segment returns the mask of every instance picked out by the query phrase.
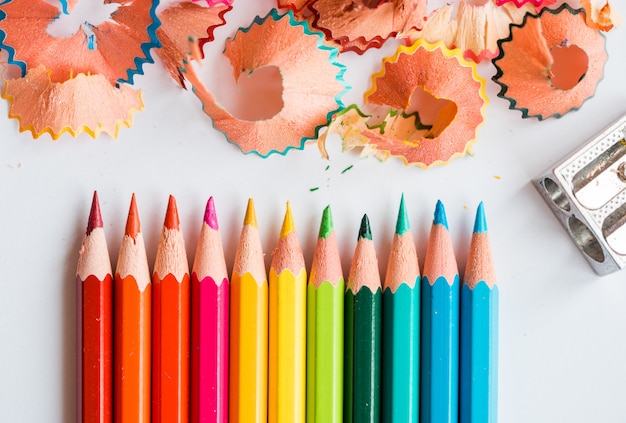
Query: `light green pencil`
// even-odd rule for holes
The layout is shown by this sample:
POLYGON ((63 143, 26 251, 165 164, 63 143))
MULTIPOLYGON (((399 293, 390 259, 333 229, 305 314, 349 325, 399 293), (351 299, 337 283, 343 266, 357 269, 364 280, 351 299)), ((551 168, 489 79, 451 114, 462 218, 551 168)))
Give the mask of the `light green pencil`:
POLYGON ((307 292, 307 422, 330 423, 342 423, 343 379, 343 331, 344 309, 344 282, 338 248, 334 231, 330 207, 325 207, 323 214, 318 239, 314 253, 307 292))

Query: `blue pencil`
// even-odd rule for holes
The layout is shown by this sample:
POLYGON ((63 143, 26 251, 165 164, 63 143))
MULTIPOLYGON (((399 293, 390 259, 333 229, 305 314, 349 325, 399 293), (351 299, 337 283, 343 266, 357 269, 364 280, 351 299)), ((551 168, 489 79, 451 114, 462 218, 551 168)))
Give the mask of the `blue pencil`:
POLYGON ((476 216, 461 293, 461 330, 460 334, 461 346, 460 377, 460 423, 497 423, 497 385, 498 363, 498 309, 499 295, 495 277, 483 205, 482 201, 477 210, 476 216))
POLYGON ((445 423, 458 421, 458 380, 459 358, 459 298, 460 284, 458 271, 443 204, 438 200, 428 243, 421 286, 422 291, 421 338, 420 423, 445 423))

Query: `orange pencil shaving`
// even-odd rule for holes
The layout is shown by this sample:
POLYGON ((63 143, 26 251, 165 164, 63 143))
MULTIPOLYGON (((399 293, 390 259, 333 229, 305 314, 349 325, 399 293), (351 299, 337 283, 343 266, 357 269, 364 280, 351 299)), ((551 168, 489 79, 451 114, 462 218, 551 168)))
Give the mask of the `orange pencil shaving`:
POLYGON ((175 200, 173 196, 170 196, 161 237, 159 242, 152 280, 153 289, 152 396, 152 423, 186 423, 189 419, 189 365, 190 321, 190 283, 189 268, 175 200))
POLYGON ((76 278, 77 296, 77 371, 77 423, 110 423, 112 419, 112 273, 97 193, 94 192, 92 204, 85 236, 80 250, 76 278))
POLYGON ((114 420, 118 423, 150 423, 150 418, 151 312, 151 286, 150 273, 134 194, 133 193, 123 239, 121 244, 115 277, 115 315, 114 319, 115 335, 114 366, 114 420))

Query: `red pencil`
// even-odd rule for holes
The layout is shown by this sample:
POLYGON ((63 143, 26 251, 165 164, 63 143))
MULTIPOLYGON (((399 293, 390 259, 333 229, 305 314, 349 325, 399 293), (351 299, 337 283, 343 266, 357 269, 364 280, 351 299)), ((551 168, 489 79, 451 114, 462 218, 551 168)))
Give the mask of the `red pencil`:
POLYGON ((206 423, 213 422, 228 423, 228 397, 229 313, 229 282, 221 239, 218 230, 218 224, 212 196, 207 203, 195 257, 192 275, 192 342, 191 359, 192 363, 191 402, 191 422, 196 423, 202 422, 206 423))
POLYGON ((112 270, 103 227, 97 193, 94 192, 91 209, 84 239, 80 250, 77 271, 77 360, 78 365, 77 378, 77 423, 111 423, 112 417, 112 270))
POLYGON ((184 241, 174 197, 170 196, 162 233, 157 251, 152 282, 153 286, 153 332, 152 401, 152 423, 187 423, 189 418, 189 343, 190 321, 189 305, 190 301, 190 285, 189 270, 184 241))

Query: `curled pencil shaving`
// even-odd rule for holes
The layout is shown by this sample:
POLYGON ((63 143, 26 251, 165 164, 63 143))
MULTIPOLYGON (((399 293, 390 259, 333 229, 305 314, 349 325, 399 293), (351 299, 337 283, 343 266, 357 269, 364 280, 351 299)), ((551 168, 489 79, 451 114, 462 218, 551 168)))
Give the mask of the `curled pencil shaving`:
POLYGON ((392 37, 403 38, 409 31, 422 29, 427 13, 427 0, 419 0, 368 1, 364 0, 317 0, 309 5, 314 15, 312 26, 324 32, 328 40, 333 40, 340 46, 342 51, 352 51, 361 54, 370 48, 380 48, 386 40, 392 37))
POLYGON ((114 86, 102 75, 91 75, 79 74, 64 82, 53 82, 50 77, 50 71, 41 66, 29 69, 25 77, 5 81, 2 97, 10 101, 9 117, 19 119, 21 132, 30 131, 35 139, 47 132, 56 141, 65 132, 75 136, 84 132, 95 138, 103 131, 116 139, 120 126, 131 127, 133 112, 143 110, 143 104, 140 93, 127 85, 114 86))
POLYGON ((288 9, 292 11, 296 17, 300 18, 304 15, 308 14, 308 6, 316 0, 277 0, 277 5, 279 8, 288 9))
POLYGON ((442 43, 432 44, 419 41, 410 47, 400 47, 394 56, 383 61, 383 69, 372 76, 372 87, 365 95, 365 106, 363 111, 354 105, 338 113, 319 143, 322 154, 327 154, 324 144, 326 137, 335 133, 342 137, 344 150, 362 148, 362 154, 373 155, 382 160, 392 156, 401 158, 406 165, 416 165, 423 168, 447 163, 451 160, 470 152, 472 144, 476 141, 478 128, 484 123, 486 106, 488 102, 485 92, 485 80, 478 76, 475 64, 463 59, 459 50, 449 50, 442 43))
POLYGON ((72 9, 77 2, 64 0, 61 4, 63 11, 43 0, 20 1, 16 0, 6 0, 0 7, 5 16, 0 22, 0 47, 9 50, 9 63, 21 66, 23 76, 29 67, 36 67, 42 65, 51 72, 51 81, 62 82, 80 73, 89 74, 102 74, 112 83, 117 81, 131 83, 135 74, 141 74, 143 64, 152 61, 148 50, 158 44, 155 33, 158 23, 153 16, 157 1, 150 0, 130 0, 120 1, 104 0, 104 4, 110 7, 111 13, 110 18, 97 25, 86 22, 67 37, 55 36, 48 33, 48 27, 53 21, 60 19, 72 9))
POLYGON ((189 38, 197 40, 197 46, 200 53, 204 44, 214 39, 213 31, 226 23, 224 16, 228 11, 232 10, 232 6, 220 5, 205 7, 189 2, 181 2, 163 10, 159 15, 161 25, 157 31, 157 34, 162 46, 157 52, 171 76, 184 89, 184 78, 180 70, 183 66, 183 60, 187 55, 189 48, 189 38))
POLYGON ((496 0, 496 4, 499 6, 508 3, 512 3, 518 8, 523 6, 528 3, 532 4, 537 8, 545 7, 552 4, 556 2, 556 0, 496 0))
POLYGON ((610 31, 614 26, 623 24, 623 20, 617 9, 611 6, 608 0, 580 0, 581 6, 586 10, 586 21, 588 26, 604 31, 610 31))
POLYGON ((482 4, 476 4, 461 0, 458 5, 446 4, 431 13, 421 31, 411 31, 408 35, 409 40, 413 42, 420 39, 432 43, 442 41, 446 47, 462 49, 464 58, 478 63, 486 59, 490 59, 498 55, 498 40, 508 36, 510 23, 520 23, 526 13, 535 11, 534 6, 529 3, 518 6, 512 3, 507 3, 497 7, 495 0, 488 0, 482 4))
MULTIPOLYGON (((234 77, 241 86, 243 78, 253 79, 267 71, 277 70, 282 83, 271 87, 271 92, 259 99, 260 105, 265 107, 269 97, 280 97, 280 102, 276 108, 276 112, 271 116, 258 117, 252 116, 239 117, 222 107, 201 81, 190 61, 185 64, 186 77, 193 86, 193 90, 202 102, 204 112, 211 117, 214 127, 224 133, 229 141, 236 144, 245 153, 253 152, 265 157, 273 153, 284 153, 292 148, 303 148, 306 140, 316 138, 320 128, 327 125, 332 115, 343 106, 339 98, 348 89, 343 80, 344 67, 336 61, 337 49, 322 45, 322 34, 309 31, 306 23, 296 21, 291 11, 281 16, 274 10, 264 18, 257 18, 250 27, 240 30, 233 39, 227 41, 224 53, 231 63, 234 77)), ((197 51, 193 58, 198 59, 197 51)))
POLYGON ((509 101, 511 109, 520 110, 524 118, 535 117, 540 120, 550 117, 560 117, 570 111, 580 108, 587 99, 593 96, 597 85, 602 78, 604 65, 608 57, 605 47, 605 38, 599 31, 586 25, 584 9, 575 10, 565 4, 555 10, 545 9, 537 15, 527 15, 521 25, 512 25, 510 36, 500 42, 501 54, 492 61, 498 70, 492 79, 501 86, 498 96, 509 101))

